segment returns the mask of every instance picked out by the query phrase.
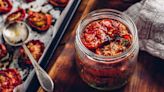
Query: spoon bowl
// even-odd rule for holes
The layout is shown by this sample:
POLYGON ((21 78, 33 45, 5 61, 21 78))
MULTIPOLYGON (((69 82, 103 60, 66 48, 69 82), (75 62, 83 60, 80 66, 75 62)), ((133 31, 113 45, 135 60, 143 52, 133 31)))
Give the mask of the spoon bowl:
POLYGON ((31 29, 30 28, 26 23, 22 22, 12 22, 14 23, 10 23, 6 25, 5 30, 4 28, 2 35, 3 33, 3 37, 4 39, 9 45, 14 46, 20 46, 25 43, 26 43, 27 40, 29 36, 29 33, 31 29))

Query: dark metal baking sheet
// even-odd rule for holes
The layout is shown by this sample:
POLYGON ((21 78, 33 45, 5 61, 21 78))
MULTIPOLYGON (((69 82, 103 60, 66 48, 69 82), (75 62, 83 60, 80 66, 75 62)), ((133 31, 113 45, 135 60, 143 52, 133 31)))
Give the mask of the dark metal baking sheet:
MULTIPOLYGON (((59 44, 64 34, 65 33, 68 26, 72 18, 75 13, 75 12, 77 9, 81 1, 82 0, 74 0, 72 5, 69 10, 64 19, 62 22, 62 24, 57 32, 55 37, 53 39, 50 45, 42 59, 40 63, 41 66, 45 69, 46 69, 50 61, 53 56, 53 55, 55 52, 55 51, 59 44)), ((26 86, 28 86, 27 88, 27 92, 36 92, 36 91, 40 85, 35 74, 34 75, 33 77, 30 81, 29 79, 30 83, 26 86)))

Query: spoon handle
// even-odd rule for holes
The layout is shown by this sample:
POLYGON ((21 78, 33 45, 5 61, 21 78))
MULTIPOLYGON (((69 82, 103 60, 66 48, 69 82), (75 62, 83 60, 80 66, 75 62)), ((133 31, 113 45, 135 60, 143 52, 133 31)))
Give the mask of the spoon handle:
POLYGON ((40 66, 33 57, 26 45, 24 43, 23 47, 25 51, 25 52, 28 56, 31 61, 32 64, 35 70, 36 74, 41 86, 44 87, 42 88, 48 92, 53 92, 54 86, 54 84, 51 78, 50 77, 43 68, 40 67, 40 66))

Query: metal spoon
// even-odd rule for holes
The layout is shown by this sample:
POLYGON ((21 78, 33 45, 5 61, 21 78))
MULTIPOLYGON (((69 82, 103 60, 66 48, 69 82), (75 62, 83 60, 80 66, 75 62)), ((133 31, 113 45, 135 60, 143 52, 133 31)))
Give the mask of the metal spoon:
POLYGON ((24 48, 25 52, 31 61, 32 64, 36 73, 38 79, 40 83, 44 90, 48 91, 49 92, 53 92, 54 86, 54 84, 51 78, 50 77, 42 67, 40 67, 40 66, 36 61, 25 44, 27 40, 29 35, 29 31, 31 30, 29 26, 26 23, 22 22, 16 22, 14 23, 10 23, 4 28, 3 33, 4 40, 10 45, 13 46, 22 46, 24 48))

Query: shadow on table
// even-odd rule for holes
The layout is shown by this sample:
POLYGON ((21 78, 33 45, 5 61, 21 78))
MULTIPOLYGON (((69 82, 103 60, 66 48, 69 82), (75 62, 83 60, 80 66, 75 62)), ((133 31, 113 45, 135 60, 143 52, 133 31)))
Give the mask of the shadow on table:
POLYGON ((160 86, 161 86, 163 85, 164 87, 164 78, 163 80, 164 76, 164 60, 158 58, 151 55, 146 52, 142 52, 139 54, 139 58, 138 62, 144 70, 146 72, 147 72, 148 79, 149 78, 152 80, 148 82, 152 83, 155 83, 160 86))

